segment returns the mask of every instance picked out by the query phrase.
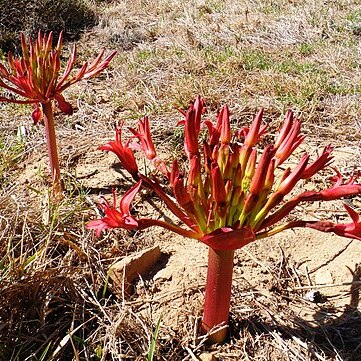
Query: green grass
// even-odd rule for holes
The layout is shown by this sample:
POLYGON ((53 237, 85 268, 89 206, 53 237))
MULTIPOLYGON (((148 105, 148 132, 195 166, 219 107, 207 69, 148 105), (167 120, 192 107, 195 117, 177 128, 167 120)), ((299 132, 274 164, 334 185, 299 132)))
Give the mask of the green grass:
POLYGON ((269 55, 262 51, 257 49, 253 49, 255 50, 246 50, 242 52, 241 59, 241 64, 242 68, 246 71, 265 70, 271 69, 273 64, 272 60, 271 60, 269 55))
POLYGON ((24 154, 25 144, 22 139, 12 139, 14 140, 6 139, 0 139, 0 181, 3 187, 10 181, 9 172, 16 168, 16 165, 21 161, 24 154))
POLYGON ((157 323, 156 327, 152 336, 148 353, 148 357, 147 360, 149 361, 153 361, 155 353, 157 340, 158 338, 162 317, 160 316, 157 323))
POLYGON ((346 20, 350 21, 352 23, 361 23, 361 11, 360 9, 356 9, 351 11, 346 14, 346 20))

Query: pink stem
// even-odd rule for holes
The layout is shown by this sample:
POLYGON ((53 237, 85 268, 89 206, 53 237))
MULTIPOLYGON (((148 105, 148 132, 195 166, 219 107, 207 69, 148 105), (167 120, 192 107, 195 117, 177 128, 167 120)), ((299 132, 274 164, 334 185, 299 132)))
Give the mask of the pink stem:
POLYGON ((42 107, 44 114, 44 120, 46 132, 46 136, 48 149, 49 160, 53 184, 53 188, 55 195, 59 195, 62 190, 61 180, 60 175, 60 169, 58 157, 57 145, 56 138, 54 117, 53 113, 52 102, 50 101, 46 103, 42 103, 42 107))
MULTIPOLYGON (((207 333, 214 327, 218 325, 228 326, 231 293, 233 266, 234 250, 215 250, 209 247, 208 260, 207 282, 206 284, 204 314, 202 321, 201 329, 203 333, 207 333)), ((210 334, 208 340, 212 343, 220 343, 224 341, 228 333, 228 327, 225 327, 214 333, 210 334)))

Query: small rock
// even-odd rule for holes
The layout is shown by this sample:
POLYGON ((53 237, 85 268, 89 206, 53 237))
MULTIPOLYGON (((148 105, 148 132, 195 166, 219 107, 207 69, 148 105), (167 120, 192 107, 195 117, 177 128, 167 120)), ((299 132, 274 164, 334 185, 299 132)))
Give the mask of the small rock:
POLYGON ((213 353, 203 353, 199 355, 199 360, 204 361, 217 361, 217 359, 214 355, 213 353))
POLYGON ((133 282, 140 276, 146 275, 154 266, 159 260, 162 254, 158 245, 132 255, 125 257, 120 261, 112 265, 109 270, 109 278, 113 284, 114 291, 122 297, 124 287, 124 296, 131 296, 134 292, 133 282))
POLYGON ((156 281, 168 281, 172 279, 173 271, 173 270, 168 268, 164 268, 155 274, 153 279, 156 281))
POLYGON ((330 271, 326 269, 320 269, 316 272, 315 277, 315 283, 319 285, 327 284, 331 284, 333 283, 333 279, 332 275, 330 271))
POLYGON ((311 290, 304 295, 304 299, 311 302, 318 303, 323 303, 325 300, 325 298, 319 291, 311 290))

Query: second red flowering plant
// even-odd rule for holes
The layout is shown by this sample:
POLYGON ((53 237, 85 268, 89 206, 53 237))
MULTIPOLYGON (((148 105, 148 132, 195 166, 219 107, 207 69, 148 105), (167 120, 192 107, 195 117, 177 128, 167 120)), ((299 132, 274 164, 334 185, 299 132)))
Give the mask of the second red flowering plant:
MULTIPOLYGON (((123 168, 130 173, 136 183, 125 193, 117 207, 115 193, 112 206, 103 198, 100 206, 106 216, 88 223, 88 228, 95 229, 98 236, 103 230, 111 228, 144 229, 153 226, 159 226, 184 236, 205 243, 209 248, 204 312, 201 326, 202 332, 207 333, 219 325, 227 325, 229 316, 234 252, 253 241, 271 236, 290 228, 306 227, 325 232, 332 232, 341 236, 361 240, 361 224, 358 214, 345 204, 346 210, 352 219, 351 223, 339 224, 328 221, 286 220, 287 216, 302 202, 329 201, 361 194, 361 185, 356 183, 356 176, 346 179, 336 170, 330 186, 324 190, 304 191, 294 195, 293 191, 298 182, 309 179, 332 163, 332 145, 326 146, 318 157, 312 161, 307 153, 303 154, 295 167, 291 168, 284 164, 304 140, 304 136, 300 133, 301 122, 289 110, 273 144, 265 145, 262 140, 267 133, 267 125, 263 123, 263 110, 259 111, 250 126, 231 132, 229 108, 225 106, 217 113, 216 121, 202 120, 205 109, 204 100, 198 96, 187 111, 182 112, 185 118, 181 122, 185 132, 184 150, 188 163, 185 169, 176 159, 170 167, 158 157, 152 140, 148 118, 140 119, 138 129, 130 129, 132 136, 124 142, 121 127, 116 132, 116 139, 102 146, 101 150, 113 152, 117 155, 123 168), (131 202, 142 187, 154 192, 179 221, 172 223, 160 219, 136 218, 131 214, 131 202), (134 151, 142 150, 145 156, 153 165, 156 171, 149 175, 144 174, 138 167, 134 151), (207 133, 207 140, 202 142, 200 136, 203 127, 207 133), (168 179, 168 185, 163 185, 161 179, 168 179), (173 198, 168 195, 171 189, 173 198)), ((209 336, 212 342, 223 342, 227 335, 227 328, 223 327, 209 336)))
POLYGON ((66 89, 83 79, 88 79, 96 76, 106 69, 117 52, 113 52, 104 58, 104 49, 91 63, 85 62, 77 72, 73 73, 77 58, 77 52, 75 44, 67 63, 65 69, 61 75, 61 53, 63 42, 63 32, 60 33, 56 46, 53 48, 53 33, 43 34, 39 31, 38 36, 34 42, 30 37, 27 44, 24 34, 20 35, 22 55, 18 57, 13 57, 12 52, 8 53, 7 67, 0 63, 0 89, 5 90, 4 94, 0 94, 0 102, 7 102, 21 104, 32 104, 34 108, 32 117, 35 124, 43 120, 45 127, 49 159, 54 195, 59 196, 62 190, 55 128, 54 109, 55 102, 60 110, 64 113, 70 115, 73 111, 72 105, 64 98, 63 93, 66 89))

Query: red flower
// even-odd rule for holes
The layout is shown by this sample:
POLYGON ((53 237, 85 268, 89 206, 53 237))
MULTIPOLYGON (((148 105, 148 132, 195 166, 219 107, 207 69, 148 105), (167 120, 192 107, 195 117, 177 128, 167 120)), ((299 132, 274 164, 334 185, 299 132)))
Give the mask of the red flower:
POLYGON ((352 177, 345 183, 343 183, 342 176, 335 168, 337 175, 335 184, 328 188, 319 192, 315 191, 307 191, 300 194, 296 196, 290 200, 286 202, 275 212, 265 219, 257 230, 264 229, 273 225, 280 221, 288 215, 296 206, 302 202, 330 201, 342 198, 356 195, 361 194, 361 185, 355 183, 354 177, 352 177))
POLYGON ((140 147, 146 156, 149 160, 153 160, 156 156, 156 153, 152 139, 149 126, 149 119, 146 115, 142 120, 139 120, 138 127, 138 131, 132 128, 129 128, 132 133, 138 138, 141 144, 140 147))
POLYGON ((300 223, 300 226, 311 228, 319 231, 326 232, 331 232, 343 237, 361 240, 361 223, 358 214, 350 207, 346 204, 343 205, 350 216, 353 222, 344 224, 336 224, 332 222, 324 221, 304 221, 304 224, 300 223))
POLYGON ((116 132, 116 136, 115 141, 111 141, 104 145, 98 148, 98 149, 106 151, 110 151, 117 155, 123 167, 131 174, 133 178, 138 179, 138 167, 132 150, 129 145, 129 141, 125 143, 125 145, 122 144, 121 133, 122 135, 122 129, 117 127, 116 132))
POLYGON ((170 176, 170 183, 172 187, 174 195, 179 205, 186 211, 188 215, 194 215, 195 211, 193 202, 190 195, 187 190, 184 184, 184 179, 182 174, 180 173, 178 163, 175 159, 172 165, 172 170, 170 176))
MULTIPOLYGON (((361 185, 356 184, 356 176, 344 183, 338 170, 335 182, 331 187, 318 191, 307 191, 294 196, 288 201, 286 197, 297 190, 296 184, 303 179, 308 179, 331 163, 332 146, 327 146, 316 160, 308 165, 310 156, 305 152, 294 169, 281 167, 305 138, 300 132, 301 120, 294 119, 292 111, 287 112, 285 121, 274 144, 264 145, 260 140, 268 125, 262 125, 262 109, 257 115, 249 128, 244 127, 232 137, 231 126, 228 107, 224 107, 217 115, 216 124, 207 119, 204 123, 208 136, 200 146, 201 115, 204 109, 204 101, 198 96, 187 112, 183 112, 185 132, 184 152, 188 161, 182 173, 179 164, 175 159, 170 173, 165 173, 172 188, 162 187, 163 177, 157 180, 156 175, 144 175, 137 167, 129 145, 122 146, 120 139, 120 130, 117 136, 117 141, 109 143, 100 149, 111 150, 117 154, 125 168, 136 178, 141 179, 143 186, 157 195, 177 220, 162 221, 158 218, 150 219, 142 218, 136 221, 129 214, 129 207, 125 210, 115 213, 113 209, 106 218, 91 223, 91 228, 96 228, 98 235, 102 229, 115 227, 144 229, 153 226, 159 226, 186 237, 199 240, 210 247, 204 313, 202 328, 206 333, 221 323, 226 324, 228 320, 234 251, 255 240, 271 236, 289 228, 308 227, 325 232, 332 232, 345 237, 361 239, 361 223, 356 212, 347 206, 345 207, 354 222, 343 224, 336 224, 331 222, 298 220, 289 222, 280 222, 301 202, 326 201, 361 194, 361 185), (173 191, 173 197, 168 195, 168 191, 173 191), (261 150, 257 147, 257 143, 261 143, 261 150)), ((139 123, 138 131, 132 130, 147 158, 153 161, 157 157, 149 128, 148 117, 139 123)), ((215 341, 222 342, 227 334, 222 331, 211 336, 215 341)))
POLYGON ((215 202, 216 206, 216 211, 218 215, 218 216, 222 218, 226 216, 227 211, 226 196, 226 191, 221 172, 219 166, 215 164, 213 164, 211 175, 212 183, 212 196, 215 202))
POLYGON ((331 163, 333 159, 333 156, 331 156, 332 150, 333 152, 333 148, 330 144, 324 148, 322 155, 314 161, 314 162, 306 167, 302 174, 301 178, 304 179, 308 179, 310 178, 321 170, 323 169, 331 163))
POLYGON ((261 109, 255 117, 249 129, 245 128, 244 127, 245 134, 246 132, 245 141, 245 145, 251 148, 252 147, 259 141, 261 136, 265 133, 267 126, 268 125, 265 125, 261 127, 263 115, 263 109, 261 109))
POLYGON ((336 224, 334 225, 332 230, 331 231, 340 236, 350 238, 354 238, 360 240, 361 240, 361 224, 359 215, 350 207, 346 204, 343 205, 351 218, 353 222, 352 223, 342 224, 336 224))
POLYGON ((305 221, 301 220, 297 221, 293 221, 279 226, 272 229, 271 230, 258 233, 257 238, 263 238, 280 232, 290 228, 305 227, 314 229, 323 232, 331 232, 337 235, 348 238, 361 240, 361 223, 358 214, 350 207, 346 203, 344 205, 353 222, 344 224, 338 224, 328 221, 305 221))
POLYGON ((111 228, 123 228, 128 230, 137 228, 138 223, 130 214, 130 205, 141 186, 141 180, 137 183, 125 193, 120 202, 119 210, 116 209, 116 195, 113 189, 113 207, 103 198, 101 204, 100 202, 100 207, 106 216, 98 220, 93 220, 87 224, 87 229, 96 229, 96 235, 99 236, 103 230, 111 228))
POLYGON ((186 114, 186 118, 184 122, 185 130, 185 151, 189 159, 190 158, 199 154, 198 138, 201 126, 201 116, 204 110, 204 101, 199 95, 190 107, 186 114))
POLYGON ((275 156, 277 160, 277 166, 281 165, 294 151, 303 141, 305 137, 300 134, 301 121, 298 119, 294 119, 292 111, 287 111, 286 119, 275 143, 275 149, 277 149, 275 156))
POLYGON ((288 176, 284 179, 276 190, 277 194, 281 194, 283 196, 287 195, 295 186, 297 182, 301 179, 303 173, 307 165, 309 158, 308 154, 304 154, 298 164, 292 172, 290 172, 288 176))
POLYGON ((72 114, 72 106, 66 101, 62 95, 63 91, 73 84, 81 80, 96 76, 104 70, 109 64, 117 52, 113 52, 103 59, 104 51, 101 52, 91 64, 85 63, 75 75, 70 75, 76 63, 76 48, 75 44, 63 75, 60 75, 60 55, 62 47, 63 35, 61 31, 56 47, 52 49, 53 36, 52 32, 42 35, 40 31, 35 42, 30 38, 27 45, 24 34, 20 35, 21 41, 22 57, 15 59, 10 51, 8 55, 8 69, 2 64, 0 64, 0 87, 5 89, 20 96, 23 99, 14 99, 10 97, 0 97, 0 101, 29 104, 27 103, 34 103, 36 108, 33 114, 33 119, 36 124, 42 117, 41 106, 39 105, 54 99, 57 101, 58 106, 61 111, 67 114, 72 114))
POLYGON ((151 134, 149 124, 149 119, 146 115, 143 119, 139 120, 138 127, 138 131, 132 128, 128 128, 140 142, 140 146, 137 144, 130 144, 130 148, 135 149, 141 149, 144 153, 148 160, 149 159, 160 172, 167 176, 168 172, 167 168, 164 162, 157 156, 151 134))

